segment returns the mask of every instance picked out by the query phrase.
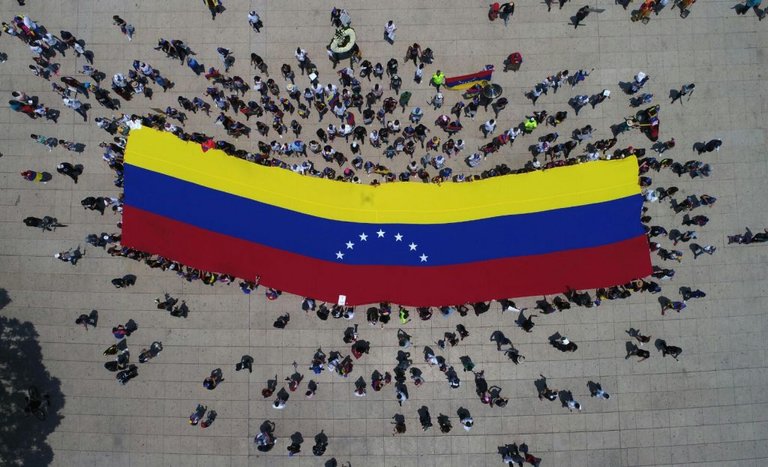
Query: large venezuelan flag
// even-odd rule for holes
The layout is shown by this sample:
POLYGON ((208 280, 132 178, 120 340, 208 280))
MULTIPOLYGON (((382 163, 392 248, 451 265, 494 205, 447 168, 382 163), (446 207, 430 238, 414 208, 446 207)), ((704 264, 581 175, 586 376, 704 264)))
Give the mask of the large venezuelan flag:
POLYGON ((488 66, 482 71, 466 75, 445 78, 445 87, 450 90, 464 90, 469 88, 476 84, 484 85, 491 80, 494 69, 493 66, 488 66))
POLYGON ((637 161, 633 158, 608 162, 596 162, 533 173, 492 178, 479 182, 454 184, 390 183, 378 187, 331 181, 247 162, 215 150, 203 153, 199 145, 182 141, 172 135, 145 128, 130 133, 125 162, 125 204, 123 218, 123 245, 158 254, 204 270, 227 273, 253 281, 258 275, 266 286, 335 303, 343 294, 350 305, 387 301, 414 306, 456 304, 501 298, 559 293, 569 288, 582 289, 616 285, 651 273, 649 250, 640 219, 642 200, 639 192, 637 161))

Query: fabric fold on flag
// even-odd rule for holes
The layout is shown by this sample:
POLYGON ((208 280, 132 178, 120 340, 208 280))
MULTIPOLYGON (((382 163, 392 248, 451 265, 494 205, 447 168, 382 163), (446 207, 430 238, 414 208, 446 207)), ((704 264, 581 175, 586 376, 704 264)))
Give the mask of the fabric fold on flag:
POLYGON ((151 129, 131 131, 125 157, 125 203, 123 215, 123 245, 158 254, 203 270, 231 274, 250 281, 259 276, 265 286, 334 303, 343 295, 350 305, 387 301, 412 306, 448 305, 502 298, 558 293, 569 287, 578 289, 617 285, 651 273, 649 249, 640 220, 641 203, 636 159, 588 163, 545 171, 497 177, 477 182, 433 184, 389 183, 377 187, 325 180, 248 162, 214 150, 203 153, 200 146, 151 129))

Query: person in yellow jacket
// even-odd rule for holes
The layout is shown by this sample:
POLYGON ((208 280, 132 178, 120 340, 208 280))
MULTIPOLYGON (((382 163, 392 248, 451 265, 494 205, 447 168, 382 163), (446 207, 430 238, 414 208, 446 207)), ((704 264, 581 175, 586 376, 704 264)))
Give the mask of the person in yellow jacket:
POLYGON ((437 70, 433 75, 431 79, 431 84, 435 86, 439 92, 441 86, 445 83, 445 74, 439 70, 437 70))
POLYGON ((524 125, 524 129, 525 133, 530 133, 536 128, 538 124, 535 118, 531 117, 530 117, 525 120, 524 125))

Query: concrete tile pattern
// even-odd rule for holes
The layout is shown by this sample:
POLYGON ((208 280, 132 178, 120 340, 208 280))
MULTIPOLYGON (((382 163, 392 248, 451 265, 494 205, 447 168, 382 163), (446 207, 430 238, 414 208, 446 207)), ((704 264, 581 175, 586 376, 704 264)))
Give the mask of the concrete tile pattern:
MULTIPOLYGON (((606 11, 591 14, 577 30, 567 24, 581 4, 571 2, 548 13, 543 3, 519 3, 509 26, 486 20, 487 2, 448 0, 439 3, 396 0, 339 3, 350 12, 365 57, 374 62, 403 57, 410 42, 433 48, 436 59, 426 72, 441 68, 448 76, 473 72, 490 63, 511 104, 499 116, 499 130, 517 124, 534 109, 523 93, 557 70, 596 69, 583 84, 540 97, 536 109, 569 110, 569 119, 557 130, 562 136, 589 123, 596 129, 595 139, 610 137, 609 127, 633 112, 618 85, 642 69, 652 77, 646 88, 661 105, 662 141, 674 136, 679 144, 667 154, 679 162, 698 158, 691 145, 716 137, 723 139, 722 151, 701 156, 713 169, 709 179, 678 178, 670 172, 652 173, 656 186, 678 186, 682 195, 709 193, 719 202, 704 212, 712 221, 699 230, 699 243, 716 245, 717 253, 694 260, 688 250, 672 281, 664 283, 664 295, 674 298, 684 284, 707 291, 707 298, 690 301, 686 310, 661 317, 656 295, 636 294, 627 300, 540 317, 532 334, 522 333, 496 303, 486 315, 415 320, 405 327, 414 337, 412 356, 427 380, 400 409, 390 386, 364 398, 353 397, 353 379, 395 366, 397 324, 372 328, 357 314, 361 337, 373 343, 371 353, 358 361, 349 379, 322 373, 316 398, 302 398, 314 349, 345 351, 341 338, 348 320, 321 321, 300 311, 300 298, 288 294, 270 303, 261 289, 247 297, 234 286, 204 286, 92 248, 76 268, 53 259, 53 253, 81 244, 86 233, 115 232, 118 216, 81 210, 80 198, 118 193, 97 145, 110 137, 92 123, 94 117, 111 115, 94 101, 88 123, 63 106, 46 81, 31 76, 29 47, 4 33, 0 45, 8 60, 0 65, 0 90, 6 102, 13 90, 24 90, 63 112, 57 126, 0 107, 0 284, 11 300, 1 314, 34 324, 47 371, 61 382, 63 420, 47 438, 56 466, 172 466, 319 465, 332 456, 356 466, 501 466, 498 445, 526 442, 546 465, 644 466, 649 465, 763 466, 768 458, 768 369, 763 339, 768 327, 768 246, 727 246, 727 237, 749 225, 756 231, 768 226, 766 139, 766 31, 754 15, 736 16, 730 1, 697 2, 687 20, 668 7, 646 25, 629 21, 630 11, 604 1, 590 4, 606 11), (462 387, 451 391, 442 374, 423 364, 420 351, 458 323, 465 324, 472 336, 443 354, 453 366, 467 353, 510 400, 508 407, 491 409, 477 401, 471 377, 461 371, 462 387), (140 365, 140 376, 123 388, 103 367, 102 351, 115 341, 108 329, 133 318, 140 328, 128 341, 134 357, 155 339, 166 347, 154 361, 140 365), (679 363, 656 352, 643 363, 623 359, 630 326, 684 348, 679 363), (269 377, 287 378, 296 360, 306 380, 282 411, 273 410, 260 393, 269 377), (585 407, 579 414, 537 399, 533 382, 542 372, 554 387, 571 390, 585 407), (27 169, 54 171, 60 160, 86 165, 79 184, 59 175, 46 185, 25 182, 17 173, 27 169), (453 418, 453 432, 420 431, 416 411, 422 404, 453 418), (29 138, 30 132, 87 143, 86 153, 49 152, 29 138), (155 310, 153 299, 166 292, 186 300, 192 312, 186 320, 155 310), (487 339, 496 329, 504 330, 527 360, 515 367, 487 339), (252 440, 267 417, 277 423, 278 446, 268 454, 258 453, 252 440), (566 103, 575 94, 595 94, 607 87, 612 98, 575 116, 566 103), (219 419, 207 430, 189 426, 186 419, 199 401, 218 411, 219 419), (23 226, 22 218, 52 214, 69 227, 45 233, 23 226), (581 346, 574 355, 551 349, 545 338, 559 330, 581 346), (697 83, 692 98, 670 105, 667 93, 687 82, 697 83), (501 73, 503 57, 518 50, 526 59, 520 72, 501 73), (323 429, 331 441, 323 459, 311 456, 312 437, 323 429), (99 326, 86 332, 73 319, 94 308, 100 312, 99 326), (477 423, 471 432, 461 430, 455 415, 460 405, 470 409, 477 423), (214 392, 202 388, 203 377, 220 366, 226 380, 214 392), (591 399, 585 383, 595 379, 613 396, 607 402, 591 399), (287 457, 287 438, 297 430, 305 436, 301 455, 287 457), (234 365, 245 352, 256 358, 253 374, 234 373, 234 365), (114 290, 109 280, 128 273, 139 276, 134 288, 114 290), (391 418, 397 412, 407 416, 408 433, 393 438, 391 418), (391 18, 399 26, 394 46, 382 41, 383 26, 391 18), (293 317, 286 330, 273 329, 272 321, 286 311, 293 317)), ((280 64, 295 65, 294 50, 303 46, 319 67, 321 83, 336 79, 324 53, 332 34, 329 1, 231 1, 214 22, 200 1, 29 0, 23 8, 8 0, 0 8, 4 20, 23 12, 53 31, 70 30, 96 54, 95 66, 109 75, 129 70, 134 59, 148 62, 177 84, 171 91, 123 103, 122 112, 142 113, 202 94, 208 82, 153 49, 160 37, 182 39, 192 47, 201 63, 220 67, 216 46, 231 48, 237 58, 233 72, 250 80, 249 52, 261 54, 281 87, 280 64), (137 27, 131 43, 110 22, 116 13, 137 27), (245 15, 257 9, 266 25, 260 34, 250 31, 245 15)), ((530 157, 528 136, 482 162, 480 172, 502 162, 520 168, 530 157)), ((412 104, 425 107, 434 90, 412 82, 412 65, 400 65, 405 89, 413 93, 412 104)), ((654 224, 679 229, 682 217, 663 203, 649 206, 654 224)), ((474 125, 465 120, 466 155, 483 142, 478 126, 492 113, 480 111, 474 125)), ((184 128, 223 136, 211 119, 197 113, 184 128)), ((69 52, 60 61, 63 75, 74 75, 86 61, 69 52)), ((618 147, 651 147, 639 132, 620 135, 618 147)), ((406 160, 389 161, 366 145, 364 157, 403 170, 406 160)), ((314 113, 303 125, 310 136, 317 127, 314 113)), ((256 150, 256 134, 236 145, 256 150)), ((471 173, 458 157, 450 163, 454 170, 471 173)), ((447 90, 445 109, 460 97, 447 90)), ((425 121, 431 122, 438 114, 428 109, 425 121)), ((456 239, 457 248, 475 239, 456 239)), ((517 303, 533 306, 533 297, 517 303)))

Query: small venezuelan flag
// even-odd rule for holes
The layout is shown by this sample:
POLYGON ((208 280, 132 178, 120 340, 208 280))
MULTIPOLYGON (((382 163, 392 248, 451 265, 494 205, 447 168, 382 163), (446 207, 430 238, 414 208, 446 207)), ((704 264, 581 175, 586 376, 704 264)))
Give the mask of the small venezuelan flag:
POLYGON ((303 176, 284 169, 262 166, 212 150, 204 153, 199 145, 183 141, 170 134, 146 128, 130 132, 125 161, 125 199, 122 243, 126 246, 167 257, 193 267, 252 280, 258 276, 266 286, 334 303, 343 295, 350 306, 385 301, 412 306, 434 306, 564 292, 566 288, 583 289, 621 284, 651 273, 649 248, 640 219, 642 202, 636 158, 588 163, 526 174, 503 176, 476 182, 432 184, 397 182, 376 187, 303 176))

